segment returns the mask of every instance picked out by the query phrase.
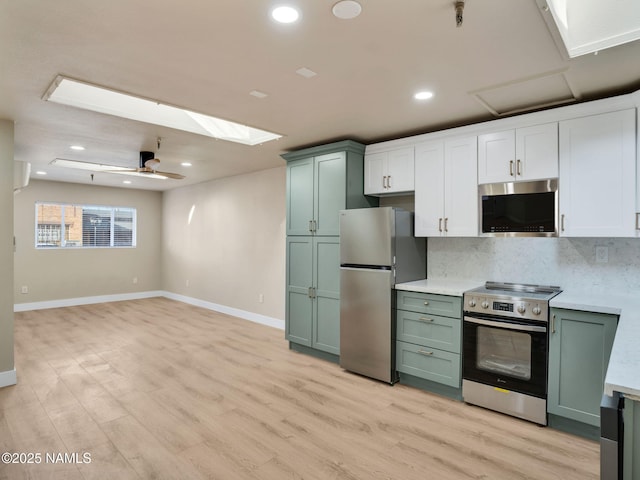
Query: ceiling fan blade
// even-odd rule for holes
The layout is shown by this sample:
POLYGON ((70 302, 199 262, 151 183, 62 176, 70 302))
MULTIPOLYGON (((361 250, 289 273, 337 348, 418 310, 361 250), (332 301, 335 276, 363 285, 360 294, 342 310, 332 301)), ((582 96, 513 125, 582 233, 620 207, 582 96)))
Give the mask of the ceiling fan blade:
POLYGON ((165 176, 169 178, 176 179, 183 179, 186 177, 183 175, 169 172, 155 171, 154 172, 155 174, 165 176))

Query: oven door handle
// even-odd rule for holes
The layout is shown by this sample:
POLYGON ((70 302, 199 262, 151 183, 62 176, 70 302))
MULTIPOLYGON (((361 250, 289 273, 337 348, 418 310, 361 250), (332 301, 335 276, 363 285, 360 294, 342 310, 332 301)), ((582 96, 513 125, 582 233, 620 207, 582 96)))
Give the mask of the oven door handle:
POLYGON ((465 316, 463 320, 471 323, 513 330, 532 332, 541 332, 543 333, 547 331, 547 328, 542 326, 526 325, 487 320, 483 319, 474 318, 465 316))

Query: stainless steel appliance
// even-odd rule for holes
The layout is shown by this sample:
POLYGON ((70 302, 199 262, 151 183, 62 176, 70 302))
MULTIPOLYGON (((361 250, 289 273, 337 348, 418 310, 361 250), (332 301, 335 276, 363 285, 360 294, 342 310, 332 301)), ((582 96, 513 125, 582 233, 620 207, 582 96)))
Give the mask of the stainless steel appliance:
POLYGON ((465 292, 463 296, 463 397, 465 402, 502 412, 543 425, 547 425, 547 383, 549 300, 561 292, 560 287, 519 284, 488 282, 484 286, 465 292))
POLYGON ((376 208, 343 210, 340 214, 340 365, 347 370, 389 383, 397 381, 395 366, 395 329, 393 312, 395 299, 392 291, 394 284, 426 278, 426 249, 425 238, 413 238, 413 215, 408 211, 391 207, 376 208))
POLYGON ((618 392, 613 392, 612 397, 604 394, 601 401, 600 410, 601 427, 600 450, 600 480, 622 480, 623 476, 624 432, 623 409, 624 411, 624 396, 618 392))
POLYGON ((558 183, 557 179, 535 181, 488 184, 479 185, 480 231, 483 236, 538 236, 549 237, 558 235, 558 183))

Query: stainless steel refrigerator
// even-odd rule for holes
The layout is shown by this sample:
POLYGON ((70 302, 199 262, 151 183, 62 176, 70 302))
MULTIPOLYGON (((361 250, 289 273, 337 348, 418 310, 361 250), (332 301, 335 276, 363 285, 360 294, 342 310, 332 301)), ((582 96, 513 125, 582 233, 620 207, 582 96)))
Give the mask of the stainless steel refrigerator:
POLYGON ((391 207, 342 210, 340 216, 340 366, 347 370, 392 384, 398 379, 395 367, 395 320, 394 316, 395 298, 393 288, 394 284, 426 278, 426 247, 425 238, 413 238, 413 216, 411 212, 391 207))

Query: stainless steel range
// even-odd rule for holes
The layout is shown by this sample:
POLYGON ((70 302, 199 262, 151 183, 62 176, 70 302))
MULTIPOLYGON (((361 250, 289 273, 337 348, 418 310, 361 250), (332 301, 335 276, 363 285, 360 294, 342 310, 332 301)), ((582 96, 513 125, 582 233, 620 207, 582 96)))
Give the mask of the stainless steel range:
POLYGON ((547 425, 547 381, 549 300, 561 292, 561 287, 522 284, 487 282, 484 286, 465 292, 463 298, 463 393, 464 401, 518 417, 543 425, 547 425))

